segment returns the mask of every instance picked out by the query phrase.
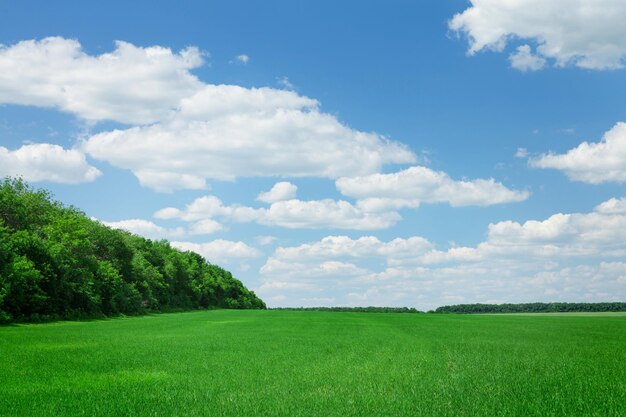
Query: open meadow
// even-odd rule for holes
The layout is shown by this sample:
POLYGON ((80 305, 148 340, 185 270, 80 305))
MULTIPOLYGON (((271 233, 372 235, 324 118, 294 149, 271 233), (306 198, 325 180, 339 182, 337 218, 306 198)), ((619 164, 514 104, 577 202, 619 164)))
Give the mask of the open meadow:
POLYGON ((0 416, 454 416, 626 416, 626 316, 618 314, 591 315, 467 315, 347 313, 299 311, 249 311, 217 310, 90 321, 0 326, 0 416))

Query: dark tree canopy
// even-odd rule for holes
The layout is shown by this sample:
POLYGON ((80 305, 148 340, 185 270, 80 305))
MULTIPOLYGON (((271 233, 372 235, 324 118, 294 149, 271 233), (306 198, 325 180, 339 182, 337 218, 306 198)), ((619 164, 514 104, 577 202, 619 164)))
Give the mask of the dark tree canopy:
POLYGON ((512 313, 567 312, 615 312, 626 311, 626 303, 620 302, 586 303, 564 302, 555 302, 551 303, 530 303, 508 304, 464 304, 438 307, 435 311, 437 313, 462 313, 466 314, 479 313, 512 313))
POLYGON ((183 252, 171 247, 166 240, 153 241, 119 230, 112 229, 87 217, 74 207, 66 207, 53 199, 50 193, 44 190, 34 190, 21 179, 0 179, 0 321, 93 317, 121 314, 138 314, 149 311, 163 311, 177 309, 218 308, 265 308, 265 304, 229 272, 204 260, 200 255, 192 252, 183 252))

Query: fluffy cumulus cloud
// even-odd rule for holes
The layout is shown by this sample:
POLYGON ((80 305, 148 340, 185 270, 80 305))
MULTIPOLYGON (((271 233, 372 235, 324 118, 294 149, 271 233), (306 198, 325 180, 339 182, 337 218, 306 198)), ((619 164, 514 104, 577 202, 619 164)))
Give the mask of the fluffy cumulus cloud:
POLYGON ((272 204, 269 209, 262 209, 258 223, 270 226, 276 226, 288 228, 335 229, 368 230, 373 230, 389 228, 401 219, 400 214, 390 211, 379 213, 370 213, 346 201, 340 200, 325 199, 308 201, 294 200, 280 201, 272 204))
POLYGON ((626 215, 626 198, 616 199, 617 198, 612 198, 597 206, 594 211, 605 214, 621 214, 626 215))
POLYGON ((452 30, 466 35, 469 41, 469 55, 485 50, 503 51, 506 45, 516 38, 533 42, 537 45, 534 53, 526 43, 510 56, 512 67, 523 70, 539 70, 548 60, 558 66, 574 65, 582 68, 595 69, 613 69, 623 67, 624 59, 626 55, 626 4, 621 0, 517 0, 513 1, 493 0, 471 0, 471 6, 451 19, 448 25, 452 30))
POLYGON ((378 230, 394 226, 401 218, 398 210, 405 208, 416 208, 422 203, 448 203, 454 206, 477 205, 481 206, 522 201, 528 197, 528 192, 511 190, 491 179, 480 179, 468 181, 454 181, 444 172, 436 172, 424 167, 413 167, 393 174, 373 174, 365 176, 339 178, 336 182, 337 187, 344 195, 358 199, 356 204, 343 200, 324 199, 318 200, 300 200, 296 198, 297 186, 289 182, 278 182, 270 190, 259 194, 257 200, 269 204, 269 207, 253 207, 224 204, 218 197, 209 195, 198 198, 183 209, 168 207, 155 212, 155 217, 161 219, 178 219, 189 223, 205 219, 218 219, 231 222, 255 222, 262 225, 296 229, 323 229, 378 230))
POLYGON ((265 273, 275 273, 277 267, 286 265, 290 262, 305 263, 329 260, 386 258, 392 262, 404 259, 420 257, 429 252, 434 248, 433 244, 421 237, 397 238, 386 243, 373 236, 366 236, 355 239, 345 236, 328 236, 317 242, 307 243, 294 247, 278 247, 261 271, 265 273))
POLYGON ((530 220, 523 223, 504 221, 489 225, 487 240, 472 248, 455 247, 445 251, 433 251, 425 255, 420 261, 425 264, 434 264, 452 262, 470 262, 499 259, 508 261, 522 258, 526 261, 536 261, 567 258, 622 257, 626 256, 626 250, 622 237, 626 232, 626 198, 609 200, 600 204, 591 213, 555 214, 542 221, 530 220))
POLYGON ((170 193, 178 189, 188 189, 199 190, 208 188, 205 178, 196 175, 176 173, 174 172, 162 172, 157 169, 137 170, 135 174, 141 185, 159 192, 170 193))
POLYGON ((189 228, 189 234, 194 235, 203 235, 212 234, 224 230, 224 226, 220 223, 212 219, 204 219, 199 221, 192 224, 189 228))
POLYGON ((59 37, 50 37, 39 41, 33 40, 23 41, 11 46, 0 45, 0 103, 27 105, 58 108, 90 121, 111 120, 131 124, 151 123, 161 119, 178 106, 181 99, 195 93, 202 84, 189 70, 200 66, 203 61, 201 52, 196 48, 191 47, 174 54, 170 49, 157 46, 143 48, 119 40, 112 52, 94 56, 86 53, 78 41, 59 37))
POLYGON ((618 182, 622 183, 626 181, 626 123, 618 123, 611 129, 605 133, 601 141, 596 143, 583 142, 577 147, 563 154, 550 153, 530 160, 530 165, 537 168, 547 168, 560 170, 573 180, 594 184, 609 182, 618 182))
POLYGON ((528 45, 522 45, 517 48, 516 52, 510 55, 509 60, 512 67, 516 69, 524 72, 529 71, 536 71, 542 69, 546 63, 545 59, 531 52, 531 47, 528 45))
POLYGON ((172 247, 185 251, 192 251, 198 253, 208 261, 215 264, 231 264, 234 262, 240 262, 259 257, 263 254, 257 249, 248 245, 241 241, 233 241, 219 239, 208 242, 202 243, 183 242, 177 241, 171 242, 172 247))
POLYGON ((258 195, 257 200, 268 203, 272 203, 280 201, 295 199, 297 191, 297 186, 288 182, 278 182, 273 186, 271 190, 267 192, 263 192, 258 195))
MULTIPOLYGON (((56 108, 92 122, 111 120, 132 125, 128 128, 101 132, 83 140, 82 150, 92 157, 133 172, 143 186, 166 192, 181 188, 205 189, 207 179, 234 179, 238 177, 302 177, 307 176, 335 178, 353 173, 359 175, 377 172, 385 163, 412 163, 416 156, 403 145, 378 134, 356 130, 342 123, 332 115, 322 112, 317 101, 290 91, 272 88, 248 88, 232 85, 213 85, 202 82, 190 72, 203 64, 203 53, 192 46, 179 52, 159 46, 140 47, 119 40, 112 52, 95 55, 88 54, 76 40, 52 37, 38 41, 33 40, 0 46, 0 103, 56 108)), ((245 63, 248 58, 242 55, 237 60, 245 63)))
POLYGON ((359 206, 373 211, 395 209, 403 207, 416 207, 421 203, 448 203, 453 206, 465 206, 474 205, 483 206, 522 201, 528 198, 529 192, 512 190, 492 179, 479 179, 468 181, 459 181, 451 179, 445 172, 437 172, 425 167, 412 167, 399 172, 388 174, 374 174, 363 176, 341 178, 336 181, 337 188, 342 194, 359 199, 359 206))
POLYGON ((75 149, 65 149, 58 145, 48 144, 27 144, 14 151, 0 146, 0 176, 20 176, 30 182, 46 181, 70 184, 93 181, 101 175, 100 171, 88 163, 83 153, 75 149))
MULTIPOLYGON (((159 175, 192 177, 195 181, 189 186, 182 181, 179 188, 198 188, 203 186, 203 179, 231 180, 240 177, 336 177, 377 172, 384 164, 412 162, 415 156, 408 149, 377 134, 357 131, 342 124, 333 116, 320 112, 315 101, 288 91, 267 88, 251 89, 234 86, 206 86, 203 90, 183 101, 180 110, 169 119, 157 124, 99 133, 84 141, 83 150, 94 158, 106 161, 118 167, 131 170, 147 185, 159 191, 161 180, 159 175)), ((167 180, 164 188, 171 188, 172 182, 167 180)))
POLYGON ((626 198, 604 201, 589 213, 556 214, 544 220, 530 220, 523 223, 505 221, 489 225, 487 240, 474 247, 452 247, 446 250, 437 249, 434 244, 421 237, 399 238, 386 242, 370 235, 355 239, 345 236, 329 236, 319 241, 291 247, 278 247, 260 270, 262 283, 258 290, 260 295, 272 300, 277 305, 316 305, 315 300, 330 299, 329 304, 360 305, 416 305, 426 309, 449 303, 478 302, 582 301, 622 300, 626 295, 626 249, 622 241, 626 231, 626 198))
MULTIPOLYGON (((350 294, 372 285, 373 272, 365 265, 365 261, 383 262, 387 257, 400 258, 407 256, 419 256, 431 249, 431 243, 420 237, 415 237, 384 242, 373 236, 367 236, 355 239, 345 236, 328 236, 320 241, 292 247, 279 247, 267 260, 261 269, 262 282, 257 291, 267 300, 278 305, 319 305, 360 304, 349 302, 350 294)), ((400 305, 389 299, 377 305, 400 305)), ((373 300, 368 300, 366 305, 371 305, 373 300)))
POLYGON ((188 222, 193 222, 216 217, 225 219, 236 222, 250 222, 260 218, 259 209, 238 205, 225 205, 219 198, 210 195, 197 198, 191 203, 186 206, 183 210, 171 207, 165 208, 157 211, 153 216, 158 219, 179 219, 188 222))
POLYGON ((186 235, 185 229, 179 227, 174 229, 168 229, 158 225, 150 221, 142 219, 129 219, 114 222, 102 221, 103 224, 110 227, 127 231, 134 234, 142 236, 146 238, 156 240, 165 239, 180 238, 186 235))
POLYGON ((371 230, 388 228, 400 220, 399 214, 392 212, 372 213, 364 211, 348 202, 329 199, 304 201, 295 199, 274 202, 267 208, 256 208, 238 205, 226 205, 218 198, 214 196, 204 196, 195 200, 183 209, 169 207, 157 211, 154 216, 159 219, 177 219, 187 222, 193 222, 216 218, 236 223, 255 222, 262 225, 289 228, 320 229, 326 228, 337 229, 371 230))
POLYGON ((231 265, 261 256, 263 252, 241 241, 233 241, 218 239, 202 243, 198 243, 174 240, 184 238, 190 235, 201 235, 213 233, 223 229, 220 224, 211 220, 202 220, 191 225, 189 229, 180 227, 168 229, 147 220, 139 219, 131 219, 113 222, 101 221, 106 226, 127 231, 154 240, 167 239, 172 240, 172 246, 183 251, 192 251, 201 255, 210 262, 217 264, 231 265))

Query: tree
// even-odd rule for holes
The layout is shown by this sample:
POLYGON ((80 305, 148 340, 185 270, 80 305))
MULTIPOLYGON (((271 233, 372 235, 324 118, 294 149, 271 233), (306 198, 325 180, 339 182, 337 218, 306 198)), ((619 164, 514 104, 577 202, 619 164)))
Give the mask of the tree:
POLYGON ((179 309, 218 307, 231 308, 265 308, 265 304, 227 271, 209 263, 197 253, 182 252, 171 247, 167 241, 151 241, 124 231, 112 229, 86 217, 84 213, 73 207, 66 207, 55 201, 47 191, 33 190, 21 179, 7 178, 0 182, 0 321, 37 319, 41 318, 90 317, 120 313, 137 314, 148 310, 179 309))

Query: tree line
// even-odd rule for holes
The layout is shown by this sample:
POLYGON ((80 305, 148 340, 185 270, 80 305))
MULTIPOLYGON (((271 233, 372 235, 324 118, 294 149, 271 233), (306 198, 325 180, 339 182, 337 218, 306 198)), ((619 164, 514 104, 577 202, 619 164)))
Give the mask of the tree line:
POLYGON ((622 302, 581 303, 569 302, 553 302, 551 303, 529 303, 507 304, 463 304, 448 306, 443 306, 436 309, 435 313, 461 313, 465 314, 482 313, 539 313, 562 312, 621 312, 626 311, 626 303, 622 302))
MULTIPOLYGON (((621 312, 626 311, 626 303, 622 302, 580 303, 557 302, 551 303, 541 303, 496 304, 463 304, 447 306, 442 306, 427 312, 431 314, 446 313, 470 314, 487 313, 538 313, 561 312, 621 312)), ((412 307, 380 307, 370 306, 368 307, 282 307, 270 308, 273 310, 302 311, 356 312, 391 313, 425 313, 412 307)))
POLYGON ((271 308, 271 310, 303 311, 318 311, 341 312, 357 312, 380 313, 423 313, 423 312, 411 307, 381 307, 369 306, 367 307, 285 307, 271 308))
POLYGON ((49 191, 32 189, 23 179, 7 178, 0 180, 0 322, 99 317, 121 314, 139 314, 150 311, 208 308, 262 309, 266 307, 262 300, 224 269, 210 263, 194 252, 183 252, 171 247, 166 240, 153 241, 124 231, 113 229, 91 219, 75 207, 68 207, 53 199, 49 191))

